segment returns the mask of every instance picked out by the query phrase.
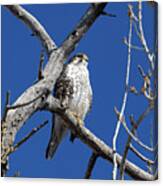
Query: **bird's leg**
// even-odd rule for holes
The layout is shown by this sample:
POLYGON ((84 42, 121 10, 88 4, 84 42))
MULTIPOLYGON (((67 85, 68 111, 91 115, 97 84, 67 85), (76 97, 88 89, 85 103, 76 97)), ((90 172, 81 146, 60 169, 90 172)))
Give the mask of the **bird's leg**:
POLYGON ((77 123, 81 126, 83 126, 83 120, 78 116, 76 116, 77 123))
POLYGON ((72 115, 76 118, 77 122, 80 126, 83 126, 83 121, 80 116, 76 113, 75 112, 71 112, 72 115))
POLYGON ((63 110, 67 110, 68 108, 68 96, 66 95, 64 99, 61 100, 61 107, 63 110))
MULTIPOLYGON (((83 121, 79 115, 77 113, 70 111, 71 115, 75 117, 76 120, 78 125, 81 126, 83 126, 83 121)), ((71 131, 70 140, 72 143, 73 143, 76 137, 76 133, 72 132, 71 131)))

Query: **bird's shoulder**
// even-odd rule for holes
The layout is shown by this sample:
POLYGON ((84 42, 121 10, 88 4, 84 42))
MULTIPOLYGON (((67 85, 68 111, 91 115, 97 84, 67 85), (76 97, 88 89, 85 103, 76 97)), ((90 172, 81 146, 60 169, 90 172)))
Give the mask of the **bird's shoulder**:
POLYGON ((56 83, 55 88, 56 95, 58 98, 58 95, 70 93, 73 88, 73 81, 70 74, 71 66, 69 64, 65 64, 63 68, 63 70, 61 74, 56 83))
POLYGON ((63 68, 63 70, 60 76, 57 81, 58 83, 62 82, 67 81, 75 80, 75 77, 80 76, 81 71, 79 70, 81 69, 77 68, 77 66, 71 63, 67 64, 65 64, 63 68))

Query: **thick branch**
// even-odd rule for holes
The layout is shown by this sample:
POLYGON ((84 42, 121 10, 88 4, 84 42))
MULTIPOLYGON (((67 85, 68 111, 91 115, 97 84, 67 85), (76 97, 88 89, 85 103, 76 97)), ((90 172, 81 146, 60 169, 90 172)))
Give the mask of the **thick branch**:
POLYGON ((48 54, 55 48, 56 48, 56 45, 53 40, 48 34, 44 28, 35 17, 25 10, 25 9, 18 5, 6 5, 4 6, 11 11, 14 15, 22 21, 33 31, 34 35, 35 35, 41 40, 42 44, 45 48, 48 54))
POLYGON ((89 179, 90 178, 94 167, 97 159, 98 158, 98 154, 93 152, 89 160, 87 170, 86 171, 84 179, 85 177, 85 179, 89 179))
POLYGON ((67 53, 71 52, 74 48, 76 44, 77 44, 87 31, 89 28, 91 26, 98 16, 102 14, 103 10, 105 7, 107 3, 93 3, 87 11, 81 19, 75 28, 66 39, 63 43, 63 47, 65 52, 67 53))
MULTIPOLYGON (((65 121, 66 126, 76 134, 81 140, 83 142, 89 146, 92 150, 100 156, 109 161, 113 163, 113 149, 111 148, 100 139, 93 134, 93 133, 83 126, 77 123, 77 121, 75 117, 71 112, 67 110, 65 111, 61 108, 60 108, 58 100, 51 96, 49 96, 46 107, 49 111, 58 113, 59 114, 60 114, 65 121)), ((135 179, 140 180, 153 180, 156 178, 155 177, 146 172, 134 164, 127 160, 125 162, 125 170, 129 175, 135 179)), ((117 153, 116 158, 118 166, 121 164, 122 157, 117 153)))
MULTIPOLYGON (((11 148, 14 141, 16 135, 20 128, 25 124, 26 120, 30 118, 35 112, 43 107, 45 102, 48 95, 53 89, 58 78, 63 68, 63 63, 74 49, 76 45, 84 35, 94 22, 106 5, 106 3, 99 3, 90 6, 73 32, 72 32, 58 49, 53 51, 49 57, 49 60, 43 72, 43 76, 44 78, 39 81, 24 92, 22 94, 16 101, 13 105, 21 105, 30 102, 30 100, 36 100, 30 104, 20 108, 16 108, 8 111, 4 122, 3 123, 4 128, 2 132, 2 144, 1 153, 2 155, 11 148), (39 96, 37 95, 43 95, 39 99, 35 99, 39 96)), ((34 31, 36 31, 38 36, 44 44, 48 52, 54 48, 55 44, 47 34, 42 26, 35 18, 20 6, 16 5, 9 5, 11 6, 6 6, 13 14, 19 18, 24 22, 34 31)), ((6 165, 7 164, 3 165, 3 169, 5 169, 6 165)), ((2 160, 7 162, 7 160, 2 160)))

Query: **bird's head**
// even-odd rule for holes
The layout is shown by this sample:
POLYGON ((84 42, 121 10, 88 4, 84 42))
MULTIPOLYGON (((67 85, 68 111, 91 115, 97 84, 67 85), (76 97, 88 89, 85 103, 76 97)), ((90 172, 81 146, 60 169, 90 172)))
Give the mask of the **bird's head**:
POLYGON ((79 53, 75 55, 70 61, 72 63, 76 65, 81 64, 86 65, 87 67, 88 63, 88 59, 89 60, 87 55, 83 53, 79 53))

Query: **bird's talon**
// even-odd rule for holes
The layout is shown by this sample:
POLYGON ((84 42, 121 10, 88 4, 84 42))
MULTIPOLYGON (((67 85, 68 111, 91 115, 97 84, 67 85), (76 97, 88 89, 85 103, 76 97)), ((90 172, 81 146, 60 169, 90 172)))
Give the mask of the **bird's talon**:
POLYGON ((76 113, 72 112, 71 113, 76 119, 78 124, 81 126, 83 125, 83 122, 81 118, 80 119, 80 115, 79 117, 76 113))

